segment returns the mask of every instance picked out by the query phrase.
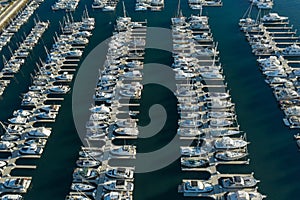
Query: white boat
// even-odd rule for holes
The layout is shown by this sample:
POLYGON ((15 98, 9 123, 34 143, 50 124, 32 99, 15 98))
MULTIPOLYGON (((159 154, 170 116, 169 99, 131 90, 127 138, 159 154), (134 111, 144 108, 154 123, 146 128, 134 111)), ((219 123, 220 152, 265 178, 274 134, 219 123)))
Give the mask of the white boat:
POLYGON ((177 131, 177 133, 179 136, 186 137, 200 137, 198 136, 203 135, 205 134, 198 129, 183 128, 179 128, 177 131))
POLYGON ((181 165, 185 167, 193 168, 206 167, 209 165, 209 160, 207 158, 195 157, 181 157, 181 165))
POLYGON ((36 144, 32 144, 30 145, 26 145, 20 148, 19 152, 22 154, 36 155, 40 155, 43 151, 43 148, 42 147, 38 147, 36 144))
POLYGON ((270 12, 269 14, 265 15, 261 18, 262 22, 278 22, 288 20, 288 17, 279 16, 278 13, 274 13, 270 12))
POLYGON ((199 180, 183 180, 182 186, 183 188, 183 192, 186 193, 208 193, 212 191, 213 191, 213 187, 211 183, 199 180))
POLYGON ((193 128, 200 127, 204 124, 199 120, 195 120, 187 119, 183 119, 185 120, 180 120, 178 124, 179 124, 180 127, 187 128, 193 128))
POLYGON ((136 147, 131 145, 124 145, 122 146, 113 148, 110 150, 110 154, 114 156, 128 156, 132 157, 136 155, 136 147))
POLYGON ((217 119, 210 119, 209 122, 209 126, 214 127, 220 127, 231 126, 234 122, 232 120, 222 119, 224 118, 219 118, 217 119))
POLYGON ((26 124, 28 120, 28 118, 26 117, 24 117, 20 115, 17 116, 9 119, 8 120, 8 121, 14 124, 26 124))
POLYGON ((22 200, 23 198, 23 196, 19 194, 5 194, 1 196, 0 199, 1 200, 22 200))
POLYGON ((131 197, 128 193, 124 192, 120 192, 113 191, 109 192, 103 195, 103 200, 132 200, 132 195, 131 197))
POLYGON ((256 186, 259 181, 255 179, 252 175, 246 175, 244 176, 236 176, 222 177, 219 179, 222 186, 222 187, 230 189, 236 189, 251 188, 256 186))
POLYGON ((50 129, 43 127, 33 127, 28 129, 27 129, 23 132, 27 133, 28 136, 35 137, 49 137, 51 134, 51 129, 50 129))
POLYGON ((218 118, 216 119, 221 118, 226 118, 235 116, 235 114, 231 112, 227 112, 215 111, 211 111, 207 113, 207 116, 211 118, 218 118))
POLYGON ((4 187, 9 189, 18 190, 22 191, 22 192, 26 191, 29 186, 31 182, 31 180, 27 178, 9 178, 5 180, 3 184, 4 187))
POLYGON ((119 127, 121 128, 117 128, 115 131, 114 129, 114 133, 118 135, 133 136, 138 136, 139 132, 137 127, 129 127, 123 128, 125 127, 119 127))
POLYGON ((97 167, 101 165, 101 162, 97 160, 83 159, 79 159, 81 160, 77 160, 76 163, 78 167, 86 167, 88 168, 97 167))
POLYGON ((69 90, 70 92, 70 87, 68 86, 61 85, 57 86, 53 86, 48 89, 48 93, 51 94, 66 94, 69 90))
POLYGON ((96 188, 95 186, 89 183, 72 183, 71 185, 71 189, 75 191, 88 191, 92 190, 96 188))
POLYGON ((226 136, 215 140, 215 144, 214 145, 216 149, 234 149, 246 147, 245 146, 249 143, 239 138, 231 138, 226 136))
POLYGON ((287 47, 282 51, 282 55, 287 56, 300 56, 300 46, 296 44, 292 44, 292 45, 287 47))
POLYGON ((107 174, 105 175, 112 178, 121 179, 133 179, 134 173, 134 168, 122 167, 118 167, 114 168, 107 170, 105 174, 107 174))
POLYGON ((16 146, 16 144, 12 142, 8 141, 0 141, 0 150, 11 150, 12 148, 16 146))
POLYGON ((73 173, 73 179, 96 179, 99 175, 99 174, 98 170, 91 168, 76 168, 73 173))
POLYGON ((215 156, 218 160, 229 161, 237 160, 243 158, 248 155, 247 153, 235 151, 219 151, 221 152, 217 152, 216 151, 215 156))
POLYGON ((103 104, 99 106, 92 106, 89 110, 94 113, 110 113, 111 111, 111 109, 103 104))
POLYGON ((207 155, 208 153, 209 152, 200 147, 180 147, 181 151, 181 155, 184 156, 191 156, 189 157, 196 156, 207 155))
POLYGON ((92 200, 92 199, 84 195, 76 194, 71 194, 67 196, 66 195, 66 200, 92 200))
POLYGON ((113 191, 133 191, 134 185, 133 183, 126 180, 108 180, 104 183, 104 187, 106 190, 113 191))
POLYGON ((241 199, 242 200, 242 199, 247 200, 261 200, 265 198, 266 197, 258 192, 254 191, 249 191, 240 190, 233 192, 229 192, 225 194, 226 198, 226 200, 237 200, 241 199))

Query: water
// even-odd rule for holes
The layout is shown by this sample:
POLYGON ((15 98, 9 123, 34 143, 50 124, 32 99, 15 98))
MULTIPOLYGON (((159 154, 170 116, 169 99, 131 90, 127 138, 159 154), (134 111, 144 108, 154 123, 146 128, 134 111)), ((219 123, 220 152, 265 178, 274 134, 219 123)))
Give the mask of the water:
MULTIPOLYGON (((282 120, 283 114, 280 110, 271 90, 258 69, 255 56, 251 55, 251 50, 243 34, 237 27, 237 22, 249 5, 247 0, 238 1, 226 0, 222 8, 212 8, 204 9, 203 13, 208 15, 215 41, 219 42, 221 60, 233 100, 236 104, 236 109, 241 129, 247 132, 247 137, 250 142, 249 149, 251 162, 249 166, 225 166, 219 168, 221 172, 255 172, 255 177, 261 180, 259 190, 273 200, 288 200, 297 199, 300 186, 298 182, 300 175, 300 157, 293 136, 296 131, 292 131, 283 125, 282 120)), ((68 193, 72 179, 72 173, 81 143, 74 126, 71 105, 72 95, 68 94, 63 103, 57 121, 53 126, 53 133, 49 139, 41 159, 37 160, 26 161, 26 164, 37 164, 37 170, 20 171, 26 175, 33 175, 32 185, 25 199, 32 200, 62 200, 68 193)), ((5 121, 12 115, 12 111, 20 107, 20 94, 26 92, 30 83, 30 74, 34 70, 36 60, 40 57, 44 60, 46 55, 43 46, 50 48, 53 41, 52 36, 59 31, 59 21, 64 16, 64 12, 52 12, 50 8, 55 0, 45 0, 36 12, 42 20, 50 19, 51 25, 42 38, 44 40, 36 47, 20 73, 16 75, 16 81, 12 81, 0 102, 0 120, 5 121)), ((169 199, 179 200, 186 199, 177 193, 177 186, 183 178, 208 178, 208 174, 198 173, 182 173, 180 170, 179 159, 170 165, 158 171, 144 174, 137 174, 135 180, 135 200, 169 199)), ((146 107, 153 103, 159 103, 168 106, 169 119, 167 124, 164 128, 170 135, 160 134, 156 137, 139 142, 137 147, 143 151, 148 151, 161 147, 168 141, 168 137, 176 131, 176 111, 175 105, 176 99, 164 89, 153 86, 146 86, 143 95, 144 99, 141 110, 141 123, 147 124, 148 120, 146 107), (158 97, 148 101, 154 95, 158 97)), ((122 14, 120 3, 116 12, 108 13, 90 9, 93 0, 80 1, 79 7, 74 14, 75 19, 80 17, 86 3, 92 17, 96 17, 96 28, 88 46, 85 50, 84 57, 98 44, 110 36, 115 18, 122 14)), ((135 20, 142 20, 147 19, 149 26, 170 28, 170 18, 175 14, 177 7, 177 1, 166 0, 164 12, 133 12, 134 1, 125 0, 128 14, 135 20)), ((283 15, 289 16, 291 23, 296 29, 300 28, 298 13, 300 2, 295 0, 286 1, 282 0, 276 0, 274 10, 283 15)), ((162 54, 158 51, 152 50, 146 53, 146 62, 158 62, 164 64, 170 64, 171 60, 169 54, 162 54)), ((10 45, 13 49, 17 48, 14 43, 21 41, 23 32, 28 33, 33 25, 32 17, 27 24, 23 26, 19 34, 14 37, 10 45)), ((182 1, 183 12, 187 17, 192 11, 188 8, 187 1, 182 1)), ((1 53, 8 57, 9 52, 6 47, 1 53)))

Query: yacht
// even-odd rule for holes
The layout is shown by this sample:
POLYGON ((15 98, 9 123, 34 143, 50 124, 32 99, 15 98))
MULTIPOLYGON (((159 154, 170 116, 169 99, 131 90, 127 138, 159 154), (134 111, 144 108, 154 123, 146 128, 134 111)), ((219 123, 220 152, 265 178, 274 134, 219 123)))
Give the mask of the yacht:
POLYGON ((138 127, 129 127, 123 128, 125 127, 119 127, 121 128, 116 128, 118 129, 114 130, 114 134, 118 135, 127 136, 138 136, 139 132, 137 128, 138 127))
POLYGON ((232 120, 228 120, 223 118, 219 118, 217 119, 210 119, 209 122, 209 126, 214 127, 224 127, 233 125, 234 122, 232 120))
POLYGON ((89 110, 93 113, 105 113, 107 114, 111 112, 111 111, 110 107, 108 107, 103 104, 99 106, 92 106, 89 110))
POLYGON ((288 17, 279 16, 278 13, 274 13, 270 12, 269 14, 263 16, 261 19, 262 22, 279 22, 283 21, 288 20, 288 17))
POLYGON ((105 174, 107 174, 105 175, 112 178, 121 179, 133 179, 134 173, 134 168, 124 167, 118 167, 114 168, 107 170, 105 174))
POLYGON ((114 156, 128 156, 132 157, 136 155, 136 147, 131 145, 124 145, 122 146, 113 148, 110 150, 110 154, 114 156))
POLYGON ((70 92, 70 87, 68 86, 58 85, 60 86, 54 86, 50 87, 47 91, 49 94, 66 94, 69 90, 70 92))
POLYGON ((4 183, 3 184, 4 187, 8 189, 11 189, 23 192, 25 192, 30 185, 31 181, 29 178, 16 178, 10 177, 12 178, 5 179, 4 183))
POLYGON ((93 185, 89 183, 72 183, 71 186, 71 190, 78 191, 90 191, 95 189, 96 187, 93 185))
POLYGON ((204 124, 199 120, 195 120, 187 119, 183 119, 185 120, 180 120, 178 124, 179 124, 180 127, 187 128, 193 128, 200 127, 204 124))
POLYGON ((1 196, 0 199, 1 200, 23 200, 23 196, 19 194, 5 194, 1 196))
POLYGON ((16 146, 16 144, 12 142, 8 141, 0 141, 0 150, 12 150, 12 148, 16 146))
POLYGON ((265 198, 265 196, 256 191, 252 191, 238 190, 239 191, 232 192, 228 192, 225 194, 226 200, 237 200, 241 199, 250 200, 261 200, 265 198))
POLYGON ((177 131, 177 133, 179 136, 186 137, 195 137, 204 136, 204 133, 202 132, 198 129, 183 128, 179 128, 177 131))
POLYGON ((14 124, 26 124, 28 122, 28 118, 20 115, 17 116, 9 119, 8 120, 8 121, 14 124))
POLYGON ((106 190, 113 191, 133 191, 134 185, 133 183, 126 180, 120 180, 116 179, 118 180, 108 180, 104 183, 104 187, 106 190))
POLYGON ((230 97, 230 96, 229 94, 224 92, 225 93, 219 92, 209 92, 205 94, 204 99, 205 100, 220 99, 226 99, 230 97))
POLYGON ((223 187, 229 189, 236 189, 251 188, 256 186, 259 181, 255 179, 252 175, 246 175, 244 176, 237 176, 221 177, 219 180, 222 186, 223 187))
POLYGON ((294 43, 295 44, 291 44, 293 45, 286 47, 284 50, 283 48, 282 55, 285 56, 300 56, 300 46, 294 43))
POLYGON ((214 118, 218 119, 221 118, 225 118, 234 117, 235 115, 234 113, 230 112, 223 111, 225 112, 219 111, 209 111, 207 114, 208 117, 210 118, 214 118))
POLYGON ((213 187, 211 183, 199 180, 183 180, 182 186, 183 188, 183 192, 186 193, 208 193, 213 191, 213 187))
POLYGON ((246 146, 249 143, 239 138, 231 138, 227 136, 225 136, 221 138, 215 140, 215 145, 214 145, 216 149, 233 149, 242 148, 246 146))
POLYGON ((237 160, 245 157, 249 154, 247 153, 235 151, 231 151, 227 150, 228 151, 224 151, 216 152, 215 154, 215 158, 219 159, 217 160, 230 161, 237 160))
POLYGON ((91 180, 92 179, 96 179, 99 175, 99 174, 98 170, 91 168, 76 168, 73 173, 73 179, 87 179, 91 180))
POLYGON ((37 155, 41 155, 42 151, 43 153, 43 148, 41 147, 39 147, 35 144, 30 144, 32 145, 26 145, 20 148, 19 152, 22 154, 37 155))
POLYGON ((300 116, 300 106, 293 106, 286 108, 284 111, 284 113, 288 116, 293 116, 291 115, 300 116))
POLYGON ((30 137, 49 137, 51 134, 51 129, 50 129, 43 127, 31 127, 33 128, 26 129, 24 132, 30 137))
POLYGON ((193 168, 202 167, 207 167, 209 164, 209 160, 207 158, 195 157, 181 157, 181 165, 185 167, 193 168))
POLYGON ((103 195, 103 200, 132 200, 132 196, 129 194, 125 192, 120 192, 112 191, 110 192, 109 192, 103 195))
POLYGON ((84 169, 84 167, 88 168, 97 167, 101 165, 101 162, 97 160, 84 159, 80 159, 79 161, 78 159, 76 163, 78 167, 83 167, 84 169))
POLYGON ((201 148, 197 146, 198 147, 180 147, 181 151, 181 155, 184 156, 190 156, 188 157, 196 156, 207 155, 208 153, 208 151, 203 149, 204 148, 201 148))
POLYGON ((71 194, 67 196, 66 195, 66 200, 93 200, 85 195, 75 194, 71 194))

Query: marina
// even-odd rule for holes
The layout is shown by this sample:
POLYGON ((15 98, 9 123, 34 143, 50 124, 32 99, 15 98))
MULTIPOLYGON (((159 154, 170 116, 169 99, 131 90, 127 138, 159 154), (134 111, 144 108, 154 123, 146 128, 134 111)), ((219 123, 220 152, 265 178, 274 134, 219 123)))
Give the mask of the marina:
MULTIPOLYGON (((115 7, 97 11, 97 2, 92 5, 81 1, 72 12, 66 15, 64 11, 51 12, 53 3, 46 1, 35 11, 37 16, 31 16, 26 24, 11 34, 12 39, 1 52, 8 61, 15 52, 19 59, 26 59, 21 70, 16 73, 3 76, 0 82, 1 88, 5 88, 0 105, 3 111, 0 115, 3 126, 0 145, 0 162, 1 174, 0 185, 4 192, 0 197, 4 199, 54 199, 177 199, 275 199, 296 199, 298 171, 297 147, 299 140, 297 133, 298 109, 298 76, 299 72, 297 24, 293 12, 296 8, 288 7, 292 12, 282 9, 285 5, 282 1, 253 1, 253 12, 257 12, 254 5, 261 9, 261 17, 266 16, 271 8, 289 18, 275 22, 260 22, 257 28, 244 27, 248 41, 243 41, 243 34, 236 25, 243 9, 248 7, 250 2, 224 2, 221 8, 204 8, 195 6, 197 11, 190 10, 188 0, 180 2, 185 23, 171 31, 172 48, 170 52, 149 48, 151 36, 147 30, 153 26, 170 28, 170 18, 174 19, 177 2, 164 0, 162 9, 152 9, 159 12, 135 12, 136 1, 116 3, 115 7), (72 118, 72 88, 79 69, 83 67, 82 60, 102 41, 109 37, 113 43, 106 42, 111 51, 103 53, 108 61, 103 66, 98 56, 99 77, 92 88, 95 96, 89 96, 93 103, 89 108, 90 113, 83 127, 85 137, 78 139, 72 118), (181 143, 176 147, 180 154, 177 160, 165 167, 153 172, 141 173, 134 163, 138 162, 139 154, 163 147, 175 135, 181 143), (174 73, 174 93, 156 86, 143 84, 152 75, 147 64, 152 62, 167 64, 174 73), (141 127, 149 122, 148 104, 154 103, 164 106, 168 117, 164 128, 155 137, 144 139, 141 127), (18 49, 35 24, 33 17, 39 22, 50 22, 48 30, 40 36, 40 40, 28 55, 18 49), (75 30, 79 22, 86 22, 85 30, 75 30), (247 43, 255 50, 252 56, 247 43), (126 4, 127 11, 122 11, 122 4, 126 4), (287 128, 280 122, 283 117, 287 128), (257 58, 259 68, 254 66, 257 58)), ((155 73, 157 79, 163 74, 155 73)), ((286 2, 286 6, 294 4, 286 2)))

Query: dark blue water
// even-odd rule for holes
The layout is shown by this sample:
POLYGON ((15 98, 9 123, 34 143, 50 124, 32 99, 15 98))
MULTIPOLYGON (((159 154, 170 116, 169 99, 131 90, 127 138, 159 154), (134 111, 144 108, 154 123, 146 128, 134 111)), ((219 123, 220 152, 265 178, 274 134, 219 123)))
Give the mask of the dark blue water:
MULTIPOLYGON (((250 142, 249 149, 251 162, 249 166, 241 166, 221 167, 219 171, 234 172, 255 172, 255 177, 261 180, 259 191, 267 195, 270 200, 297 200, 300 187, 300 156, 292 135, 297 131, 292 131, 283 125, 282 120, 283 114, 280 110, 271 90, 258 69, 255 56, 251 54, 251 50, 242 32, 238 30, 237 22, 249 5, 248 0, 237 1, 233 0, 224 0, 223 7, 204 9, 203 14, 207 14, 210 19, 210 23, 215 40, 219 42, 221 60, 233 100, 236 104, 238 119, 241 129, 247 133, 247 137, 250 142)), ((71 94, 68 94, 63 103, 57 121, 53 126, 53 134, 49 139, 41 159, 29 162, 39 165, 36 170, 30 170, 13 173, 33 176, 32 186, 24 199, 33 200, 62 200, 68 193, 72 179, 72 174, 81 142, 76 132, 72 117, 71 94)), ((43 40, 33 51, 30 58, 28 58, 20 73, 16 75, 16 80, 7 89, 0 103, 0 120, 5 121, 12 115, 12 111, 20 107, 20 94, 26 92, 30 83, 30 75, 34 70, 36 61, 40 56, 44 61, 45 57, 44 45, 49 49, 53 41, 52 36, 59 31, 59 21, 64 16, 64 12, 52 12, 50 8, 55 0, 45 0, 36 12, 42 20, 50 19, 51 25, 43 36, 43 40)), ((206 178, 208 174, 198 173, 181 173, 178 160, 167 167, 156 172, 136 175, 135 184, 135 199, 142 200, 165 199, 185 199, 177 191, 177 186, 183 178, 206 178)), ((84 57, 98 44, 111 36, 113 28, 112 24, 117 16, 122 15, 121 6, 119 5, 116 12, 108 13, 90 9, 93 0, 82 0, 73 17, 79 19, 86 4, 91 16, 96 18, 96 28, 88 46, 85 50, 84 57)), ((125 0, 128 14, 135 20, 148 20, 148 25, 152 26, 170 28, 170 18, 175 15, 177 7, 177 1, 171 0, 166 0, 164 12, 144 12, 138 13, 134 12, 134 0, 125 0)), ((282 15, 289 16, 291 22, 295 28, 300 28, 299 17, 300 2, 296 0, 276 0, 274 10, 282 15)), ((175 101, 170 93, 166 93, 161 88, 161 94, 154 93, 154 88, 145 88, 144 96, 150 98, 152 93, 163 97, 157 99, 161 104, 175 101)), ((146 62, 154 62, 170 63, 171 59, 168 54, 158 56, 156 51, 149 51, 146 55, 146 62)), ((21 41, 21 34, 29 32, 33 24, 32 18, 23 26, 19 34, 14 37, 10 45, 14 50, 16 42, 21 41)), ((165 130, 175 130, 176 122, 176 115, 170 117, 170 123, 166 125, 165 130)), ((182 1, 183 12, 187 17, 192 11, 188 8, 187 1, 182 1)), ((144 147, 144 151, 153 148, 152 141, 145 141, 144 147)), ((175 103, 170 103, 169 111, 174 114, 175 103)), ((6 47, 1 53, 8 57, 8 51, 6 47)), ((144 98, 144 106, 151 102, 144 98)), ((162 144, 158 139, 157 148, 162 144)), ((144 116, 145 123, 149 120, 144 116)))

